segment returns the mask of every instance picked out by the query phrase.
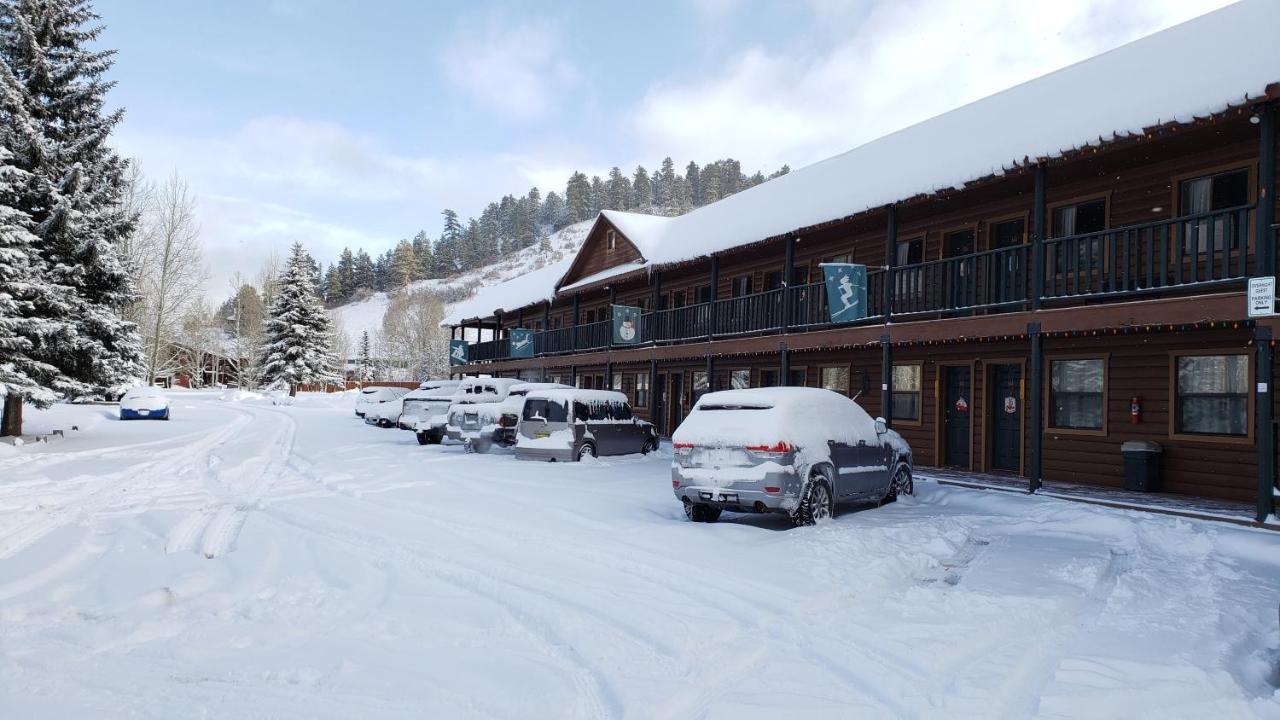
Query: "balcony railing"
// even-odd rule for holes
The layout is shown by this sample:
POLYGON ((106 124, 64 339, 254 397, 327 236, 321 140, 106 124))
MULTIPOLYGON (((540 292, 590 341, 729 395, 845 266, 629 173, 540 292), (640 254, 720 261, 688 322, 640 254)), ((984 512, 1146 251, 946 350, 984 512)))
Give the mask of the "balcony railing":
MULTIPOLYGON (((1154 222, 1044 240, 1040 257, 1040 300, 1045 303, 1064 304, 1194 290, 1225 284, 1241 284, 1252 269, 1254 206, 1250 205, 1154 222)), ((885 282, 889 282, 889 316, 915 319, 1003 312, 1032 308, 1037 276, 1032 245, 1024 244, 903 266, 868 270, 868 306, 866 316, 847 325, 874 324, 885 322, 885 282)), ((659 345, 756 334, 798 332, 831 327, 825 284, 819 282, 641 314, 638 345, 659 345)), ((533 333, 537 356, 607 349, 611 344, 611 320, 533 333)), ((473 344, 470 358, 483 362, 509 357, 509 340, 502 339, 473 344)), ((1280 231, 1273 229, 1266 241, 1280 244, 1280 231)))

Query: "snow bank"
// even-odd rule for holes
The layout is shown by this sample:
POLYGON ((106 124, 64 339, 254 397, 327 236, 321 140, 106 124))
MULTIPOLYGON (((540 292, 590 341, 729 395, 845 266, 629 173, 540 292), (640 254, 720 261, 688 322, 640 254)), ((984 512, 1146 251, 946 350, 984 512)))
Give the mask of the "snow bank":
POLYGON ((253 400, 261 400, 265 396, 259 393, 245 390, 229 390, 220 394, 219 400, 223 402, 243 402, 253 400))

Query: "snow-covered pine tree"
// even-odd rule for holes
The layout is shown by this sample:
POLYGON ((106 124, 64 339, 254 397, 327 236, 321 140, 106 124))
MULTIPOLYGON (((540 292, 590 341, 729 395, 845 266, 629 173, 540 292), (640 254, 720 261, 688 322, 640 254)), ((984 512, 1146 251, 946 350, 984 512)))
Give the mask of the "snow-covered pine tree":
POLYGON ((123 116, 121 111, 105 112, 106 94, 114 84, 102 78, 113 64, 113 51, 90 48, 103 31, 87 0, 0 0, 0 85, 8 85, 9 102, 18 102, 28 122, 13 122, 13 109, 3 110, 5 133, 26 136, 5 144, 16 151, 13 164, 31 177, 19 187, 13 207, 30 215, 45 283, 64 288, 58 306, 35 311, 52 326, 71 325, 72 333, 52 332, 31 351, 34 358, 58 369, 50 387, 63 395, 96 393, 129 382, 141 374, 143 354, 137 328, 120 314, 136 293, 116 250, 135 230, 137 215, 121 209, 127 163, 106 144, 111 132, 123 116))
POLYGON ((643 212, 653 204, 653 198, 652 187, 648 172, 643 166, 637 166, 632 179, 633 195, 631 208, 639 212, 643 212))
POLYGON ((553 231, 559 230, 567 224, 565 203, 561 196, 554 191, 550 191, 547 195, 543 203, 540 216, 542 224, 549 227, 553 231))
POLYGON ((291 396, 296 394, 296 385, 303 383, 341 382, 330 346, 330 320, 315 291, 310 259, 300 243, 295 243, 278 285, 265 327, 266 341, 263 353, 262 374, 264 383, 271 385, 288 384, 291 396))
POLYGON ((397 289, 406 286, 416 278, 418 271, 418 263, 411 243, 407 240, 401 240, 394 249, 392 257, 390 270, 392 287, 397 289))
POLYGON ((571 176, 566 187, 567 218, 569 223, 579 222, 592 217, 591 206, 591 183, 585 174, 575 171, 571 176))
POLYGON ((356 380, 362 383, 371 381, 376 378, 376 368, 371 352, 370 338, 367 330, 362 332, 358 353, 358 358, 356 372, 356 380))

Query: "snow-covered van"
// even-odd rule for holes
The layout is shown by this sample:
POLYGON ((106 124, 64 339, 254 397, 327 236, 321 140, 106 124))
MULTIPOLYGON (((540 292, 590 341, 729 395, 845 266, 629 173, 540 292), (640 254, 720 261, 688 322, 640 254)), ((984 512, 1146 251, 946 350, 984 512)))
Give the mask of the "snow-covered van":
POLYGON ((503 447, 509 447, 515 444, 517 439, 517 429, 523 410, 525 400, 529 392, 541 390, 564 389, 572 389, 572 386, 549 382, 524 382, 511 387, 506 398, 502 403, 498 413, 497 426, 494 431, 494 442, 503 447))
POLYGON ((799 526, 832 516, 837 502, 887 502, 913 492, 911 451, 906 442, 880 419, 873 420, 857 403, 842 394, 818 388, 781 387, 722 391, 703 395, 673 435, 672 490, 691 520, 709 522, 718 519, 722 511, 785 513, 799 526))
POLYGON ((370 410, 387 401, 398 399, 409 391, 408 389, 399 387, 374 386, 362 388, 355 403, 355 415, 364 419, 370 410))
POLYGON ((658 448, 658 437, 653 424, 633 416, 627 396, 620 392, 597 390, 566 389, 530 391, 526 397, 518 429, 515 453, 519 459, 562 461, 580 460, 586 457, 648 453, 658 448))
POLYGON ((449 409, 444 434, 451 439, 464 442, 467 446, 468 451, 485 452, 491 447, 502 403, 507 397, 512 387, 521 384, 520 380, 512 378, 471 378, 463 381, 455 398, 449 409))
POLYGON ((397 401, 386 403, 383 412, 389 419, 390 425, 405 430, 415 430, 417 425, 421 421, 445 414, 457 390, 457 384, 415 389, 403 396, 397 401))

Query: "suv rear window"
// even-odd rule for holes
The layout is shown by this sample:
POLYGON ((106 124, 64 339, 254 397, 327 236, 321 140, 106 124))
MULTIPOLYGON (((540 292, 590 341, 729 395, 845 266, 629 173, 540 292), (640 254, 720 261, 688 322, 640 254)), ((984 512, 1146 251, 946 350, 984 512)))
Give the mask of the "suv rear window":
POLYGON ((545 399, 534 398, 526 400, 523 412, 522 419, 529 420, 537 418, 552 422, 562 423, 568 421, 568 410, 565 404, 545 399))
POLYGON ((770 410, 773 406, 761 404, 713 404, 711 405, 701 405, 694 409, 703 411, 724 410, 770 410))

